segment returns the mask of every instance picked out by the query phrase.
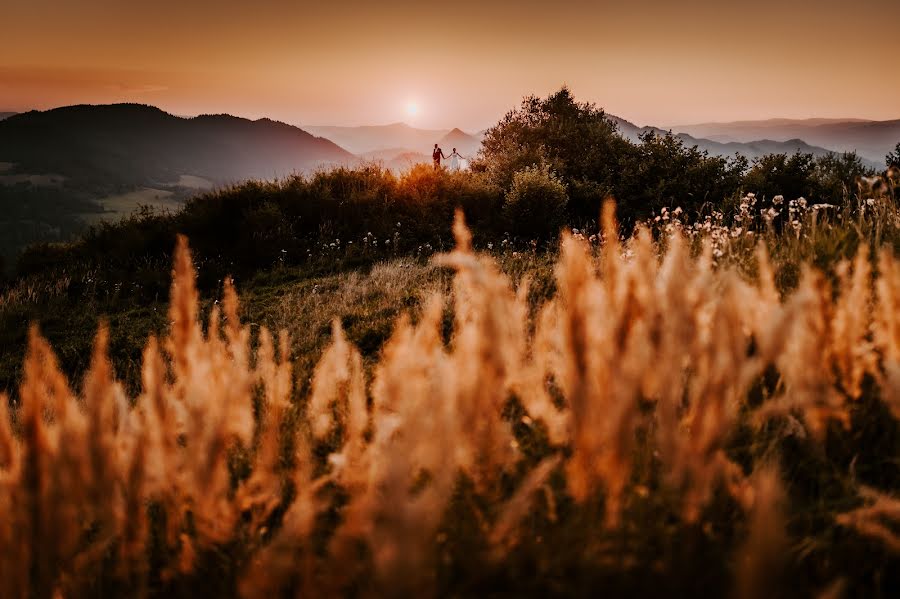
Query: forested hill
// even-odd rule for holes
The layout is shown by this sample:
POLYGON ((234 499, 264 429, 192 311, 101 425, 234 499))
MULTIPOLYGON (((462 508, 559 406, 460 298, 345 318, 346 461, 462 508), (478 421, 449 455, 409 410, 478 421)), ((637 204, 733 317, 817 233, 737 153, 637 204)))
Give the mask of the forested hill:
POLYGON ((19 114, 0 121, 0 162, 13 162, 22 173, 53 173, 87 183, 116 183, 126 185, 144 185, 174 183, 183 175, 202 177, 216 183, 226 183, 253 178, 271 178, 333 165, 354 163, 355 157, 334 143, 287 124, 265 119, 254 121, 227 115, 206 115, 190 118, 174 116, 154 107, 134 104, 83 105, 19 114))

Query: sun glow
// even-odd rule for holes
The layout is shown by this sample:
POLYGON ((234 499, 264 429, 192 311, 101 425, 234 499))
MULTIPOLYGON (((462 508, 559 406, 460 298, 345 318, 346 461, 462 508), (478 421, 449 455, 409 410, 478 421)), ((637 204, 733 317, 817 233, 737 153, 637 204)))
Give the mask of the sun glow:
POLYGON ((412 100, 411 100, 406 103, 405 110, 407 117, 411 119, 417 117, 420 111, 418 103, 412 100))

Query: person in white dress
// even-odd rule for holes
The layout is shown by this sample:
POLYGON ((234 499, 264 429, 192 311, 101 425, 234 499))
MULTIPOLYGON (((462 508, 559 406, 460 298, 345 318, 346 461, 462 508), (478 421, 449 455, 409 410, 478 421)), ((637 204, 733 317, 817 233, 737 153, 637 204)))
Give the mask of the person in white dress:
POLYGON ((450 163, 450 171, 456 171, 460 170, 461 166, 461 161, 465 158, 459 154, 454 147, 450 156, 449 155, 450 163))

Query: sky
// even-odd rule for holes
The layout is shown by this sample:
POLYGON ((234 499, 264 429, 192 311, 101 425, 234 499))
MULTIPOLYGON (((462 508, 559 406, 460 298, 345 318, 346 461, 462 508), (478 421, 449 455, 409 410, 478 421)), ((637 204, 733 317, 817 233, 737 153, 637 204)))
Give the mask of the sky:
POLYGON ((140 102, 182 115, 224 112, 250 118, 268 117, 301 126, 380 124, 403 121, 418 127, 478 130, 493 124, 527 95, 546 95, 567 84, 579 100, 589 101, 637 124, 664 126, 702 122, 768 118, 853 117, 881 120, 900 118, 900 78, 897 74, 900 39, 888 24, 900 18, 896 0, 761 0, 734 2, 724 0, 532 1, 450 0, 309 1, 271 0, 3 0, 0 38, 0 110, 20 111, 83 103, 140 102))

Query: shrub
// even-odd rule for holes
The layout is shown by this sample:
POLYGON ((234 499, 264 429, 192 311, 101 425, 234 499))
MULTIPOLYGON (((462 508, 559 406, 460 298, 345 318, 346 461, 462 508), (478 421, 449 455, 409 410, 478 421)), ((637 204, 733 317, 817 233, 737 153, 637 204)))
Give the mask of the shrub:
POLYGON ((566 208, 568 200, 565 186, 547 165, 528 167, 515 173, 504 206, 504 215, 513 234, 536 238, 542 238, 556 235, 565 221, 566 208))

